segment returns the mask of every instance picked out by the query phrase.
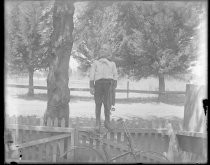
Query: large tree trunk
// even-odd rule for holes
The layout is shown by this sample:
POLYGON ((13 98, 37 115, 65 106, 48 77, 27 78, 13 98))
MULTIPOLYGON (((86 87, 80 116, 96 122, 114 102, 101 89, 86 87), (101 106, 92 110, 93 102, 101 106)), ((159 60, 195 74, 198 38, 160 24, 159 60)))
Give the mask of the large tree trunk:
POLYGON ((34 69, 31 67, 28 68, 29 78, 29 83, 28 96, 33 96, 34 94, 33 80, 34 69))
POLYGON ((164 74, 160 74, 158 75, 159 81, 159 92, 158 99, 160 102, 163 98, 164 94, 160 92, 165 92, 165 83, 164 74))
POLYGON ((69 67, 69 63, 71 51, 73 44, 72 34, 74 26, 73 22, 74 6, 73 1, 62 1, 58 0, 60 1, 55 1, 54 7, 53 18, 53 33, 51 39, 52 56, 50 62, 49 73, 47 79, 47 94, 48 96, 47 109, 44 116, 44 120, 45 126, 47 123, 47 119, 50 117, 53 121, 56 117, 58 119, 58 123, 59 127, 63 118, 65 119, 65 126, 68 127, 69 123, 69 111, 70 91, 68 87, 69 77, 68 73, 69 67), (60 40, 61 37, 64 40, 60 40))

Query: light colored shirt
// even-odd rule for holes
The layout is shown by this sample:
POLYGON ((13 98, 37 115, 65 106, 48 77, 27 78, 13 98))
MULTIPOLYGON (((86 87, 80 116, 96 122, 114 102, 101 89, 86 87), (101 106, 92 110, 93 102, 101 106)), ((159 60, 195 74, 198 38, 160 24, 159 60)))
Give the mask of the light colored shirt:
POLYGON ((94 61, 95 62, 91 65, 90 74, 90 81, 95 81, 101 79, 112 79, 117 80, 118 75, 117 73, 116 64, 114 62, 110 61, 105 58, 101 58, 101 59, 94 61))

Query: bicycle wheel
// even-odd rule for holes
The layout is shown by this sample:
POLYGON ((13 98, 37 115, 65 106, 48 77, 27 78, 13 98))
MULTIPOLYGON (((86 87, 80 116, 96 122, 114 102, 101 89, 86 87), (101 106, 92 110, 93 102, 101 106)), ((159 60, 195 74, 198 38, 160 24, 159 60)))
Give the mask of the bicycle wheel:
POLYGON ((58 162, 105 162, 105 160, 103 156, 95 149, 91 147, 74 146, 74 147, 66 152, 60 156, 58 162))
POLYGON ((120 162, 123 163, 133 163, 137 162, 134 156, 135 156, 133 153, 129 151, 130 152, 125 152, 110 159, 109 162, 120 163, 120 162))
POLYGON ((133 153, 131 152, 126 152, 119 155, 111 159, 110 162, 115 162, 119 163, 117 162, 132 163, 164 163, 162 162, 166 163, 170 161, 163 155, 159 153, 150 151, 143 151, 139 150, 141 151, 137 151, 133 153))
POLYGON ((136 151, 135 154, 138 162, 145 163, 168 163, 170 162, 167 157, 160 153, 151 151, 146 151, 138 150, 140 151, 136 151))

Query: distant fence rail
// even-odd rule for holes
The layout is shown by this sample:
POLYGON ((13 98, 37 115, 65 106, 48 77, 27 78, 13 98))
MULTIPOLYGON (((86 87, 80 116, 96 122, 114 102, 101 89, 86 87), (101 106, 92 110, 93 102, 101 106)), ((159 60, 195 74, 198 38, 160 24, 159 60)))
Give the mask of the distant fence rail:
MULTIPOLYGON (((116 89, 116 92, 119 93, 137 93, 152 94, 180 94, 184 95, 187 93, 184 91, 167 91, 163 92, 155 91, 139 90, 122 89, 116 89)), ((20 88, 29 88, 29 86, 27 85, 23 85, 11 84, 6 85, 9 87, 20 88)), ((70 91, 90 91, 90 89, 88 88, 70 88, 70 91)), ((36 89, 47 90, 47 87, 45 86, 35 86, 32 88, 36 89)))

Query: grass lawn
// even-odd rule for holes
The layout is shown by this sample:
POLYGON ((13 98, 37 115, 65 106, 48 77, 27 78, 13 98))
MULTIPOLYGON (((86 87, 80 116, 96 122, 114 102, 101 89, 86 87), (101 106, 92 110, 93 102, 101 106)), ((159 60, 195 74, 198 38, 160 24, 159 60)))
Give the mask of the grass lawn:
MULTIPOLYGON (((176 118, 183 119, 184 113, 184 95, 174 95, 166 96, 163 102, 158 102, 157 95, 153 94, 129 94, 129 99, 126 98, 126 93, 116 93, 116 111, 112 113, 112 117, 116 116, 125 118, 130 119, 134 117, 145 118, 149 119, 153 117, 164 118, 176 118)), ((11 115, 21 115, 25 116, 29 115, 43 116, 46 108, 47 100, 46 90, 35 90, 35 94, 34 97, 28 97, 26 94, 28 89, 9 88, 8 86, 5 91, 6 97, 5 101, 6 105, 5 113, 11 115)), ((70 117, 80 117, 95 118, 95 104, 93 98, 89 92, 85 92, 71 91, 71 99, 69 104, 70 108, 70 117)), ((130 82, 130 89, 149 90, 157 90, 157 79, 152 78, 148 79, 143 79, 138 82, 130 82)), ((185 83, 177 80, 166 80, 166 90, 175 91, 173 90, 185 91, 185 83)), ((70 80, 69 87, 89 88, 88 80, 70 80)), ((28 85, 28 82, 27 78, 18 78, 16 79, 11 79, 5 82, 7 83, 22 84, 28 85)), ((46 86, 46 78, 41 78, 37 79, 36 76, 34 80, 34 85, 41 85, 46 86)), ((126 89, 127 82, 122 80, 118 82, 118 89, 126 89)), ((104 118, 104 114, 102 110, 102 119, 104 118)))
MULTIPOLYGON (((181 103, 175 103, 175 100, 173 103, 167 102, 169 103, 158 102, 156 97, 134 97, 126 100, 126 96, 122 96, 117 98, 116 103, 116 111, 112 114, 117 116, 126 117, 141 117, 158 116, 160 117, 175 116, 179 118, 183 118, 184 113, 184 109, 183 98, 176 99, 176 101, 181 103)), ((17 115, 33 115, 42 116, 46 108, 47 101, 47 97, 46 93, 39 93, 32 97, 28 97, 26 94, 28 89, 13 90, 17 88, 11 88, 7 90, 6 100, 6 113, 12 115, 16 114, 17 115)), ((70 117, 79 117, 83 116, 90 117, 94 117, 95 115, 94 108, 95 110, 95 104, 92 96, 87 91, 86 93, 87 97, 82 94, 75 95, 71 95, 71 99, 69 104, 70 108, 70 117)), ((102 115, 103 118, 103 112, 102 115)))

